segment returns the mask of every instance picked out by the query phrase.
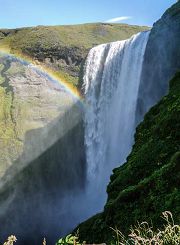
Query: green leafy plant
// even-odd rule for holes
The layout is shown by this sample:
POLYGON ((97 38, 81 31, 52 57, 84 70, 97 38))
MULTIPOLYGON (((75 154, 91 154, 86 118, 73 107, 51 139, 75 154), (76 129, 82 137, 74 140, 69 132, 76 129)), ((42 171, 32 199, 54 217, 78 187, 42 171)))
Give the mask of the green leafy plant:
MULTIPOLYGON (((57 245, 69 245, 73 244, 76 245, 80 245, 81 243, 77 240, 79 240, 78 235, 79 234, 74 235, 74 236, 71 234, 67 235, 66 237, 62 238, 60 238, 56 244, 57 245)), ((83 244, 85 243, 84 241, 83 244)))

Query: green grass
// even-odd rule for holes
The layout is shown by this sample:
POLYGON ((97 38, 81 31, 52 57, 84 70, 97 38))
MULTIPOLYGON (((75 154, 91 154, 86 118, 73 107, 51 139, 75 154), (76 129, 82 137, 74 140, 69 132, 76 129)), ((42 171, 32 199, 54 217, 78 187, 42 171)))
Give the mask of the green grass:
POLYGON ((64 46, 85 48, 88 49, 95 45, 108 42, 126 39, 138 32, 150 29, 147 27, 134 26, 123 24, 109 24, 95 23, 93 24, 72 25, 60 26, 40 26, 28 28, 17 29, 17 32, 3 39, 2 43, 9 43, 10 47, 14 49, 21 49, 29 47, 36 47, 40 46, 46 49, 51 48, 58 47, 59 45, 64 46))

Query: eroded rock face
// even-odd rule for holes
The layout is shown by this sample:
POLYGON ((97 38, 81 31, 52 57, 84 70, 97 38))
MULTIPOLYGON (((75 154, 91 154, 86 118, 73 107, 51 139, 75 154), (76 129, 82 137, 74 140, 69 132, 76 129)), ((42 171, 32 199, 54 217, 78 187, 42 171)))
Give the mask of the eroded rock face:
POLYGON ((85 161, 83 124, 79 113, 77 110, 78 106, 76 104, 62 117, 56 119, 48 125, 42 128, 32 130, 26 134, 26 140, 23 154, 21 156, 6 173, 0 184, 0 225, 1 241, 5 240, 9 234, 15 234, 18 238, 17 244, 40 244, 45 235, 49 244, 55 244, 59 237, 64 235, 74 227, 82 218, 80 213, 76 212, 77 204, 79 207, 79 196, 85 191, 86 175, 86 166, 85 161))
POLYGON ((0 56, 0 101, 1 99, 0 108, 0 177, 2 177, 6 171, 21 154, 23 150, 24 138, 27 131, 45 126, 56 118, 64 114, 74 103, 74 99, 72 95, 68 94, 62 86, 55 81, 52 81, 48 75, 27 64, 23 64, 18 60, 9 56, 0 56))
POLYGON ((18 244, 41 244, 43 236, 48 235, 47 239, 50 244, 54 244, 57 239, 71 229, 75 224, 81 220, 81 216, 76 213, 77 203, 79 206, 78 197, 83 191, 85 187, 86 177, 86 166, 84 146, 84 131, 82 118, 83 114, 83 110, 82 103, 65 89, 63 86, 54 81, 47 75, 31 66, 11 57, 7 57, 1 56, 0 75, 0 91, 1 95, 0 112, 0 130, 1 135, 0 148, 0 167, 1 171, 0 182, 0 232, 1 242, 5 240, 9 234, 15 234, 18 238, 18 244))
POLYGON ((38 46, 37 48, 25 48, 24 53, 32 57, 33 57, 39 61, 44 63, 48 66, 54 69, 58 69, 62 70, 70 75, 74 77, 78 77, 79 75, 80 66, 82 62, 85 58, 88 52, 89 51, 84 48, 78 47, 67 47, 65 46, 51 47, 48 49, 43 48, 38 46))
POLYGON ((160 20, 159 20, 154 24, 150 34, 146 49, 144 60, 140 89, 140 95, 138 105, 138 112, 137 121, 142 120, 142 115, 149 110, 150 104, 158 102, 161 97, 168 92, 169 85, 169 81, 180 68, 180 6, 180 2, 178 2, 175 4, 164 13, 160 20))

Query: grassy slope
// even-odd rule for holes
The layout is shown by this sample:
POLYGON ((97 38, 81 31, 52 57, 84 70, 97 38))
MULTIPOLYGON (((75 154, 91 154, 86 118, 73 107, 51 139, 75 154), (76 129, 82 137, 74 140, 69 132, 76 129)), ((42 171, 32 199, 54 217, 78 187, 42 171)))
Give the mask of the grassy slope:
POLYGON ((24 54, 36 59, 44 63, 45 58, 51 58, 52 67, 66 80, 78 87, 78 75, 77 75, 80 71, 80 67, 84 60, 90 48, 96 45, 109 42, 126 39, 138 32, 143 31, 149 29, 148 27, 132 26, 124 24, 108 24, 97 23, 93 24, 72 25, 66 26, 40 26, 29 28, 25 28, 13 30, 0 30, 0 48, 2 47, 8 49, 11 53, 20 54, 24 54), (66 58, 66 63, 68 54, 73 60, 78 60, 78 65, 69 67, 70 66, 57 65, 55 60, 64 59, 66 58), (72 70, 75 71, 76 75, 72 75, 72 70), (56 57, 61 55, 61 53, 63 53, 63 57, 56 57))
MULTIPOLYGON (((25 48, 28 46, 32 47, 38 44, 45 48, 50 48, 56 45, 83 47, 88 49, 95 45, 108 42, 126 39, 135 33, 149 29, 146 27, 134 26, 123 24, 106 24, 98 23, 96 24, 84 24, 80 25, 58 26, 40 26, 28 28, 17 29, 15 33, 12 29, 12 34, 7 36, 4 40, 5 43, 9 43, 10 47, 16 49, 20 49, 25 48)), ((9 30, 4 30, 5 34, 9 30)))
POLYGON ((112 236, 109 227, 113 227, 117 226, 120 230, 126 233, 131 225, 138 221, 152 221, 156 225, 161 225, 161 221, 160 216, 162 211, 169 210, 174 214, 176 221, 180 221, 180 195, 178 188, 180 185, 180 144, 179 146, 180 130, 180 73, 178 73, 170 83, 170 92, 155 106, 147 113, 143 122, 138 126, 135 137, 135 143, 132 151, 124 165, 114 170, 110 183, 107 189, 108 195, 108 199, 104 209, 104 212, 93 217, 79 226, 80 238, 89 242, 109 242, 112 236))

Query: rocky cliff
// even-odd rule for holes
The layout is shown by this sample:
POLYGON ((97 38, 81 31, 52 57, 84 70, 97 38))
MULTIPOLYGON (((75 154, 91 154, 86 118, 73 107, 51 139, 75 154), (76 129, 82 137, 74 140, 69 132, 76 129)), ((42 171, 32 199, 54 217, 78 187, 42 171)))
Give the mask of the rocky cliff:
POLYGON ((152 105, 152 101, 156 104, 162 96, 168 92, 169 81, 180 68, 180 50, 179 46, 180 42, 180 2, 177 2, 164 13, 160 20, 159 20, 154 24, 150 34, 146 49, 143 65, 142 71, 142 75, 140 89, 139 88, 141 97, 139 97, 138 106, 137 121, 142 120, 142 115, 149 110, 150 105, 152 105))
POLYGON ((55 119, 42 128, 34 129, 26 133, 23 151, 20 157, 14 161, 12 165, 6 172, 0 182, 0 226, 1 242, 6 239, 9 234, 15 234, 19 239, 18 244, 40 244, 45 235, 49 244, 55 243, 59 236, 73 228, 73 224, 79 219, 79 215, 74 221, 76 207, 74 200, 78 200, 78 196, 84 191, 86 179, 86 164, 84 150, 84 135, 81 109, 78 104, 75 104, 66 111, 66 112, 55 119))
POLYGON ((29 65, 17 59, 10 56, 6 56, 2 54, 0 57, 0 127, 0 179, 4 174, 5 172, 22 153, 24 145, 24 140, 26 132, 33 129, 43 127, 61 115, 74 104, 74 99, 72 95, 68 94, 58 82, 54 81, 44 73, 29 65))
POLYGON ((86 178, 86 164, 84 150, 84 132, 82 118, 82 103, 60 84, 45 73, 33 66, 13 57, 2 54, 0 58, 0 144, 0 230, 1 242, 6 239, 8 235, 16 233, 21 238, 18 244, 39 244, 42 240, 43 234, 49 234, 48 239, 52 243, 58 238, 59 234, 63 233, 72 227, 72 221, 68 216, 72 211, 71 199, 83 191, 86 178), (62 228, 61 221, 66 217, 67 221, 62 228), (34 241, 33 238, 35 231, 37 235, 34 241))

